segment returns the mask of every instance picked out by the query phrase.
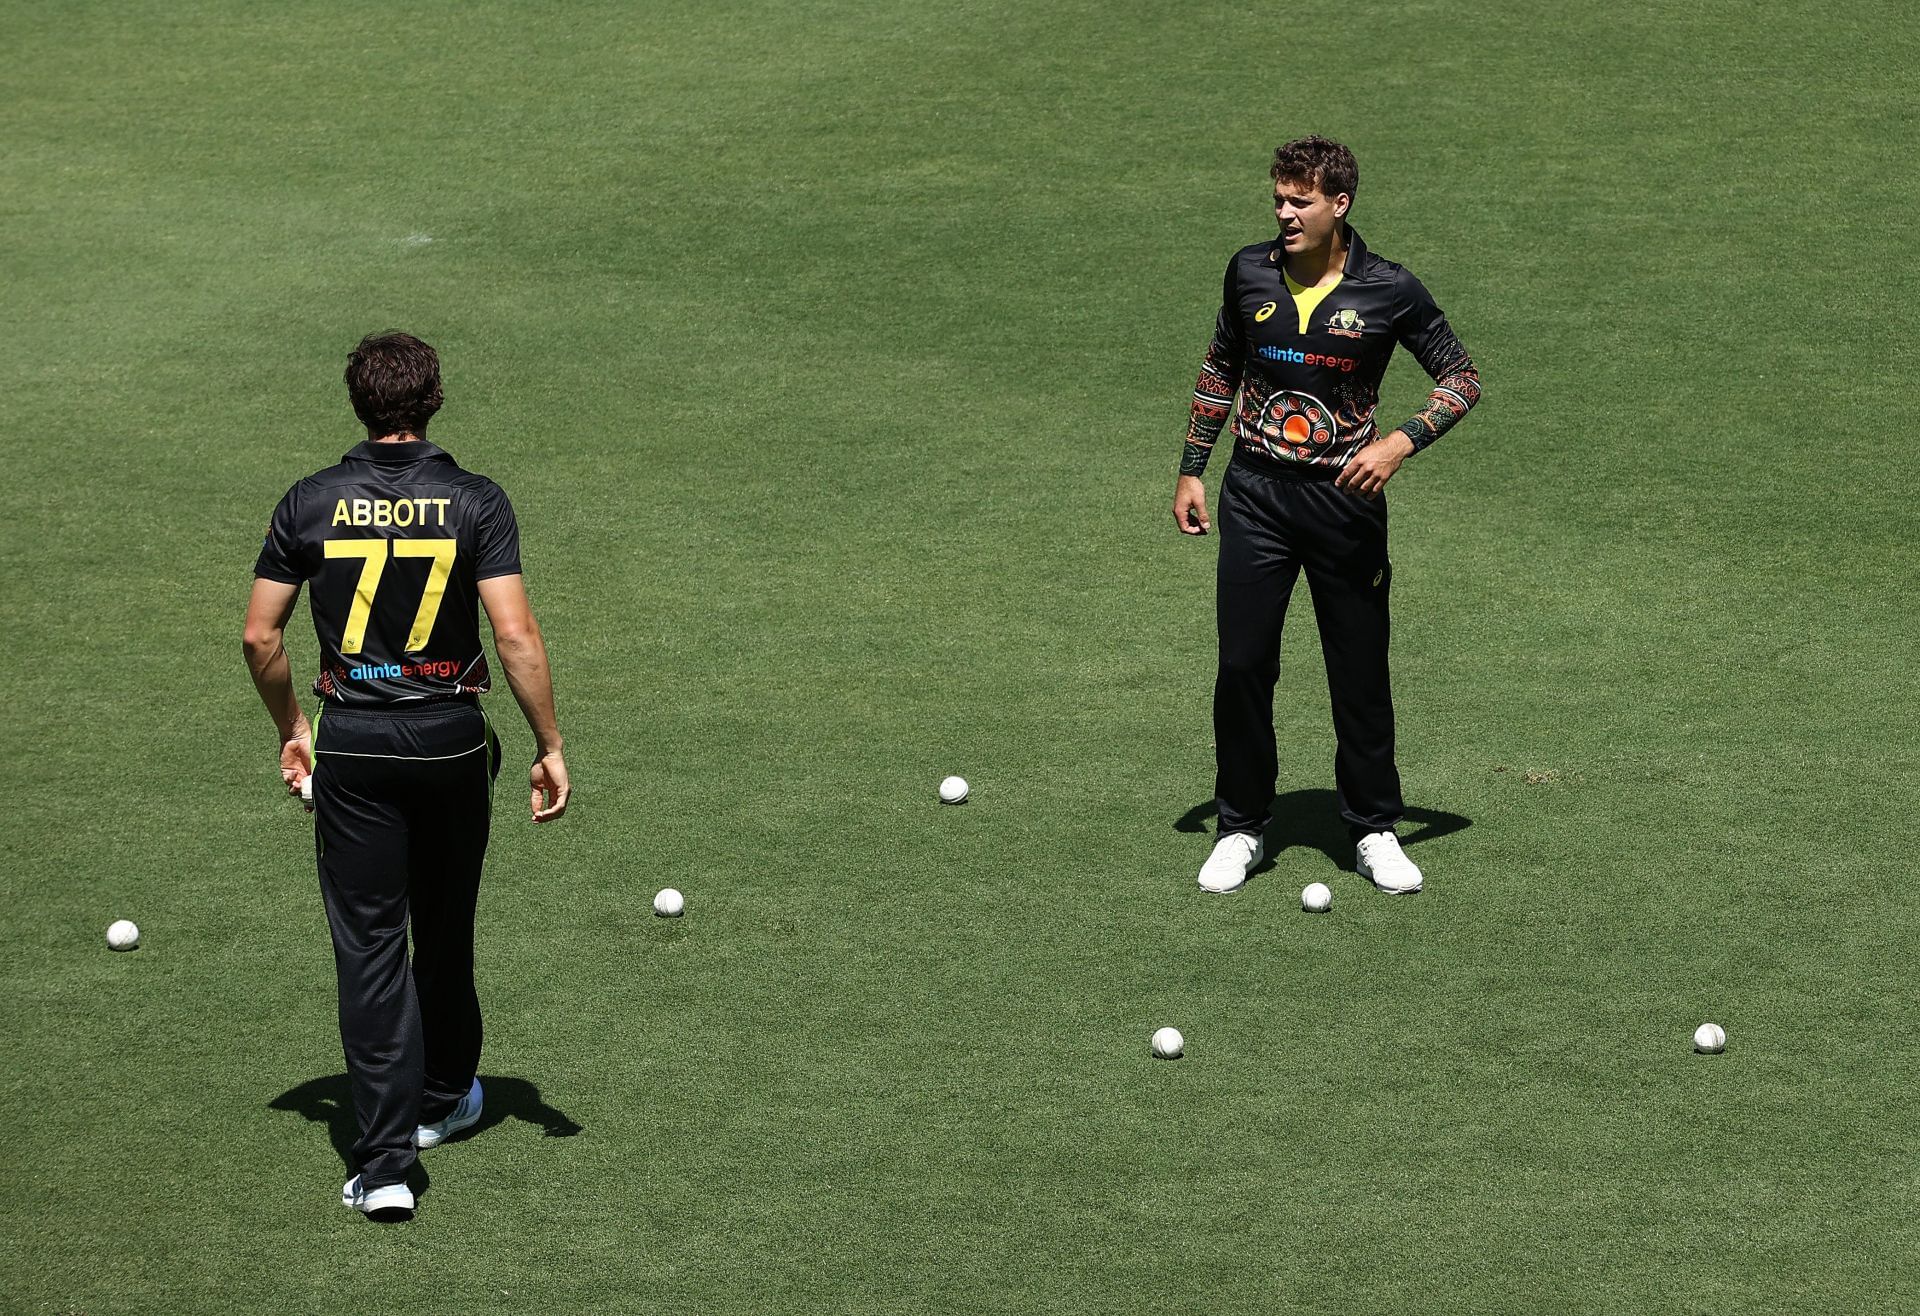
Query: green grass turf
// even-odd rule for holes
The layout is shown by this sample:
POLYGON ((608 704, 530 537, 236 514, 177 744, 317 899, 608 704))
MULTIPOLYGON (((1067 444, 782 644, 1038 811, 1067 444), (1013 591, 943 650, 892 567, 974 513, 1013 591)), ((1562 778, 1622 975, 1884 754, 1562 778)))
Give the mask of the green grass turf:
MULTIPOLYGON (((1912 843, 1917 777, 1909 398, 1914 373, 1916 32, 1906 3, 1157 5, 240 5, 184 1, 0 10, 0 299, 6 451, 0 482, 0 928, 0 1308, 11 1311, 1869 1311, 1916 1302, 1912 843), (337 377, 354 338, 392 325, 442 348, 450 400, 432 436, 514 493, 581 794, 563 825, 497 827, 479 946, 497 1124, 430 1157, 433 1184, 413 1225, 381 1231, 337 1207, 340 1063, 307 821, 276 792, 270 731, 238 659, 239 614, 265 516, 285 486, 356 441, 337 377), (1400 753, 1430 890, 1395 902, 1364 889, 1335 844, 1325 694, 1303 590, 1281 690, 1287 849, 1243 895, 1203 899, 1191 882, 1207 841, 1177 825, 1210 794, 1211 543, 1176 540, 1166 510, 1186 400, 1228 253, 1267 234, 1265 153, 1308 129, 1348 139, 1364 166, 1356 220, 1374 247, 1423 274, 1482 365, 1488 401, 1394 483, 1400 753), (1725 1057, 1690 1056, 1687 1034, 1706 1017, 1728 1026, 1725 1057), (1181 1063, 1150 1061, 1147 1035, 1172 1022, 1191 1040, 1181 1063), (653 920, 646 900, 669 882, 689 893, 684 921, 653 920), (141 922, 144 947, 112 956, 101 933, 119 915, 141 922), (1332 916, 1299 915, 1299 886, 1331 881, 1332 916), (947 771, 975 784, 964 809, 932 803, 947 771)), ((1425 381, 1401 360, 1383 407, 1406 415, 1425 381)), ((503 693, 492 702, 519 762, 529 745, 503 693)))

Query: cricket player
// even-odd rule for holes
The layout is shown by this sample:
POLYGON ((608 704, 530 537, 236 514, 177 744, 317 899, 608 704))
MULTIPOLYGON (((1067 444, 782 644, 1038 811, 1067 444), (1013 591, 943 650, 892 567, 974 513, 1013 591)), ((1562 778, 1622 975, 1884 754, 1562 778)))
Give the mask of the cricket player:
POLYGON ((544 642, 523 587, 516 520, 506 494, 490 480, 464 470, 424 436, 443 398, 437 354, 414 336, 391 333, 365 338, 349 356, 345 377, 350 401, 368 436, 338 463, 295 484, 274 511, 256 569, 243 635, 247 662, 279 735, 281 776, 292 793, 311 775, 320 881, 335 950, 340 1027, 360 1135, 342 1202, 379 1218, 407 1218, 415 1203, 408 1179, 418 1148, 432 1147, 480 1119, 482 1022, 473 976, 474 916, 501 749, 478 699, 492 684, 477 617, 484 606, 505 675, 535 737, 530 802, 536 824, 562 817, 570 794, 544 642), (319 711, 310 727, 295 694, 283 631, 306 582, 320 651, 319 711))
POLYGON ((1423 874, 1402 851, 1393 829, 1404 811, 1394 752, 1394 722, 1388 666, 1390 588, 1385 486, 1402 464, 1456 424, 1481 396, 1475 366, 1426 288, 1405 268, 1372 253, 1348 222, 1359 179, 1354 155, 1338 142, 1311 135, 1278 148, 1271 169, 1277 237, 1239 250, 1226 268, 1222 303, 1195 390, 1172 507, 1179 532, 1198 536, 1211 530, 1202 475, 1215 442, 1231 416, 1234 451, 1221 490, 1216 606, 1219 652, 1213 711, 1217 767, 1218 841, 1197 878, 1202 889, 1220 894, 1238 889, 1262 860, 1277 772, 1273 709, 1283 619, 1298 574, 1305 570, 1321 638, 1337 739, 1336 778, 1341 813, 1356 844, 1356 870, 1386 893, 1417 893, 1423 874), (1379 385, 1396 343, 1409 350, 1435 383, 1420 413, 1384 434, 1375 421, 1379 385))

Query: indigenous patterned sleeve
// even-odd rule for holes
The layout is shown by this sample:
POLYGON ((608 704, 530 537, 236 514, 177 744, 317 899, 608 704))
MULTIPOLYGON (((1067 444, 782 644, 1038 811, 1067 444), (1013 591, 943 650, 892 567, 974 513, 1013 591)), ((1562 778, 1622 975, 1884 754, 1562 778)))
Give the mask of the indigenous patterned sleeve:
POLYGON ((1244 346, 1238 312, 1238 293, 1235 262, 1230 262, 1224 279, 1222 304, 1194 391, 1186 437, 1179 468, 1180 475, 1201 475, 1205 470, 1214 445, 1229 415, 1243 370, 1244 346))
POLYGON ((1417 452, 1431 444, 1462 418, 1481 397, 1479 377, 1473 362, 1429 292, 1418 279, 1402 270, 1400 295, 1396 307, 1395 329, 1398 339, 1416 358, 1435 383, 1426 405, 1412 418, 1397 428, 1408 436, 1417 452))

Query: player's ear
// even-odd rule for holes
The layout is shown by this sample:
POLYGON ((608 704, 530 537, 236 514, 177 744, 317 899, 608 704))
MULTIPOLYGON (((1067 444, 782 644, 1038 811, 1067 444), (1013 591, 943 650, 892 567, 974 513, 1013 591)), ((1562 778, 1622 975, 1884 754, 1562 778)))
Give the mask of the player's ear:
POLYGON ((1343 219, 1351 206, 1351 198, 1349 194, 1341 193, 1334 198, 1334 212, 1336 219, 1343 219))

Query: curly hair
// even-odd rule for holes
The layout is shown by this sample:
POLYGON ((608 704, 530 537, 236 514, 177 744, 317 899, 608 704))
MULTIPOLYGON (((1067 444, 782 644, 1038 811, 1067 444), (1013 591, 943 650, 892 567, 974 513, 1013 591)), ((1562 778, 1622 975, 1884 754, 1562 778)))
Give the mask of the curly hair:
POLYGON ((393 331, 365 336, 349 356, 344 378, 355 414, 371 433, 379 437, 402 433, 423 435, 430 420, 443 404, 439 360, 433 347, 407 333, 393 331))
POLYGON ((1358 168, 1353 152, 1345 145, 1317 135, 1311 135, 1288 142, 1276 149, 1270 173, 1273 180, 1304 181, 1330 198, 1345 192, 1350 198, 1357 194, 1358 168))

